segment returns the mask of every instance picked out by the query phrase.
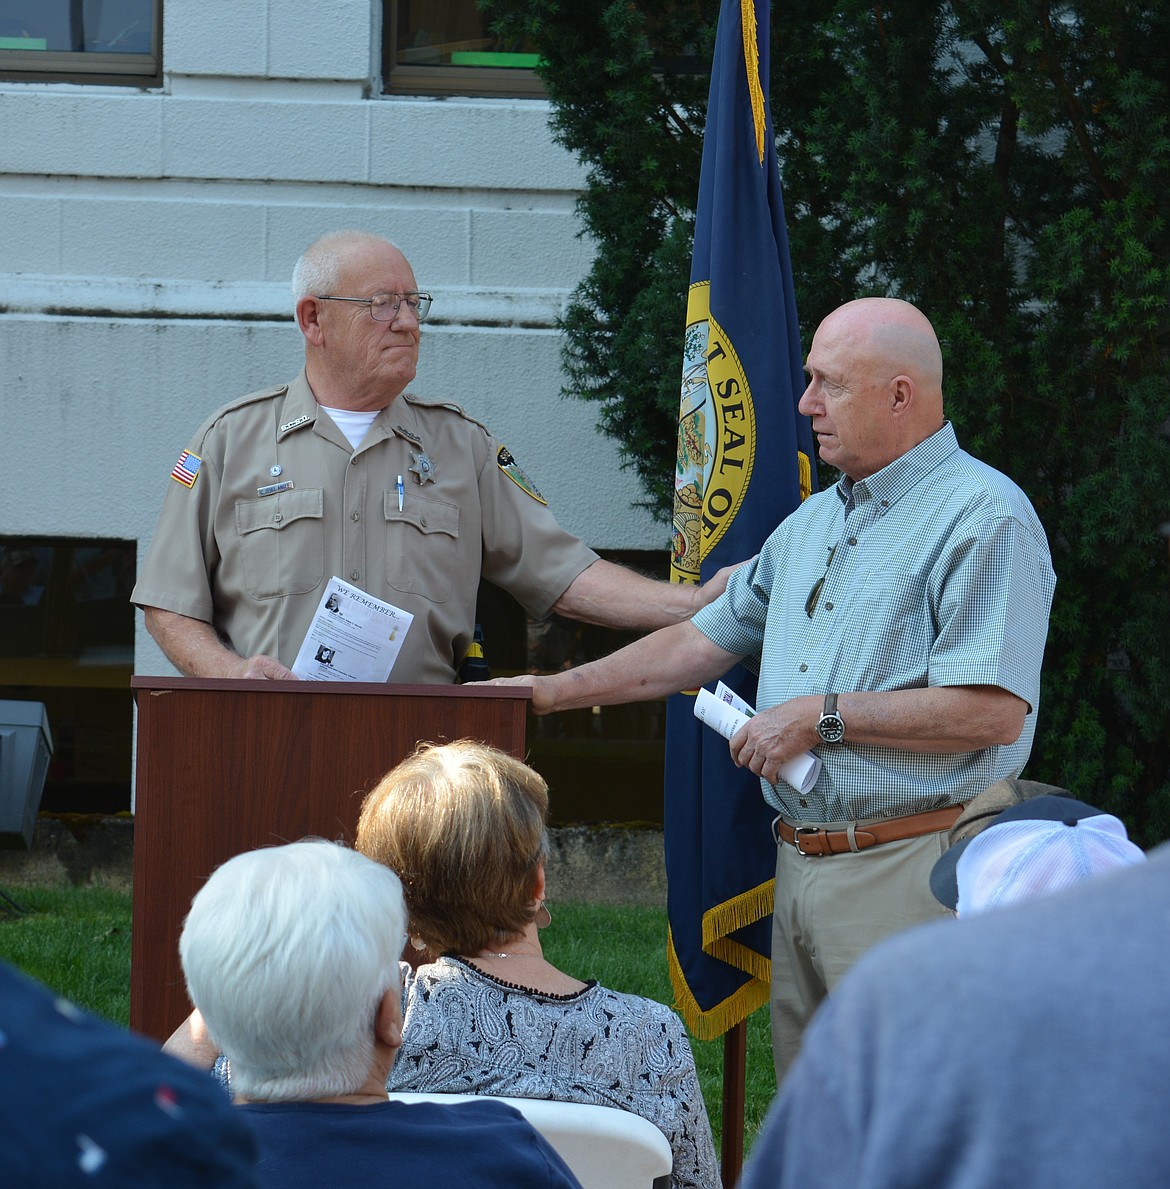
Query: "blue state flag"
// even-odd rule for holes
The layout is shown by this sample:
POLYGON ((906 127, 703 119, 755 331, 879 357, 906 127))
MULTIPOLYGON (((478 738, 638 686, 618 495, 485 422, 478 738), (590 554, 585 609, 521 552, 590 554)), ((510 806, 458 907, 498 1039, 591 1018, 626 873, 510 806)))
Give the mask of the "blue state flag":
MULTIPOLYGON (((801 350, 774 136, 769 111, 769 14, 767 0, 723 0, 718 25, 703 150, 682 371, 672 551, 672 580, 698 583, 721 566, 753 557, 774 527, 810 493, 814 480, 811 427, 796 409, 804 387, 801 350)), ((775 846, 769 829, 773 813, 762 799, 758 778, 731 763, 727 741, 693 717, 694 695, 683 693, 668 701, 665 794, 665 846, 668 886, 670 970, 680 1011, 694 1035, 708 1040, 727 1031, 768 1000, 775 846)), ((754 706, 756 677, 741 665, 723 680, 754 706)))

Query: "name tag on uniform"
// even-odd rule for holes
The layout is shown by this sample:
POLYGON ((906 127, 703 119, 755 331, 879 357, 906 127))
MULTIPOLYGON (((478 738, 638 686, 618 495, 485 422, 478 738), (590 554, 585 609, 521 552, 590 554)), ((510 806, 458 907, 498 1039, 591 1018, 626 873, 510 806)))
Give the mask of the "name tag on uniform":
POLYGON ((263 497, 294 489, 294 481, 285 481, 280 483, 264 486, 257 489, 258 496, 263 497))

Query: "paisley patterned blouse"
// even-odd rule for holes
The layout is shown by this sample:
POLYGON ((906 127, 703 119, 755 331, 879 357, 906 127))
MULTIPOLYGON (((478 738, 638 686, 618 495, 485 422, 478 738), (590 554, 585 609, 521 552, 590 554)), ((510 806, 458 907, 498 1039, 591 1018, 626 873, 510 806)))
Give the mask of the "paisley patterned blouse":
POLYGON ((582 991, 566 995, 549 994, 505 982, 454 956, 447 956, 406 974, 404 1042, 386 1085, 389 1091, 476 1093, 582 1102, 620 1108, 646 1117, 668 1137, 673 1153, 673 1189, 717 1189, 721 1181, 712 1136, 687 1035, 675 1012, 653 1000, 609 990, 591 981, 582 991))

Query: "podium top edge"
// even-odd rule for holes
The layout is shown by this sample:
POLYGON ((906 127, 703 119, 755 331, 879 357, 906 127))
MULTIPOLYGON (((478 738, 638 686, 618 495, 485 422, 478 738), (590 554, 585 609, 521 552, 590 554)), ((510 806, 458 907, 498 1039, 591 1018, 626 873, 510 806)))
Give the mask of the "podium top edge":
POLYGON ((228 693, 265 692, 301 694, 348 695, 508 699, 530 701, 532 696, 531 686, 493 686, 476 683, 460 685, 441 685, 284 680, 200 678, 134 675, 130 679, 130 689, 137 691, 216 691, 228 693))

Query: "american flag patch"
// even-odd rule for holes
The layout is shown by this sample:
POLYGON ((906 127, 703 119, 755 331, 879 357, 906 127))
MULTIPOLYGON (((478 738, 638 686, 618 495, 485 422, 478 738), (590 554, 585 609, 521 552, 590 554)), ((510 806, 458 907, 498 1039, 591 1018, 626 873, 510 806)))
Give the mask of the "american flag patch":
POLYGON ((189 488, 193 487, 198 476, 202 461, 200 457, 183 450, 174 468, 171 473, 171 477, 189 488))

